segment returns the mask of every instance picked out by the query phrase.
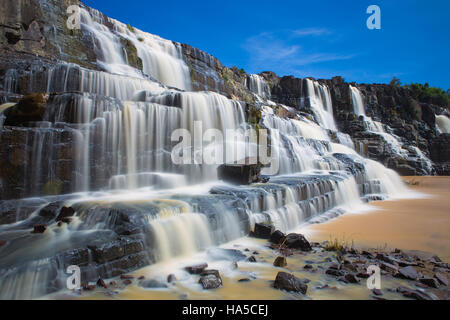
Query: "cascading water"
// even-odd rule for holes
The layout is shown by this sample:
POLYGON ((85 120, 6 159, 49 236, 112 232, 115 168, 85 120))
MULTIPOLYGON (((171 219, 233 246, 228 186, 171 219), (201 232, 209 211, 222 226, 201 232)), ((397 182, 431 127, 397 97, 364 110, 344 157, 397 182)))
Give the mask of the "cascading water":
MULTIPOLYGON (((382 123, 374 120, 370 117, 366 116, 363 99, 361 93, 357 87, 350 86, 350 92, 351 90, 353 109, 354 113, 362 117, 366 131, 376 134, 382 137, 390 147, 395 154, 403 158, 406 158, 410 156, 413 156, 419 159, 423 164, 427 172, 431 172, 431 161, 416 147, 412 147, 412 151, 408 151, 398 137, 391 133, 385 131, 382 123)), ((386 125, 387 129, 392 132, 392 129, 386 125)))
MULTIPOLYGON (((247 155, 248 143, 242 135, 227 137, 226 131, 246 130, 252 126, 247 122, 246 104, 212 92, 191 92, 191 75, 183 57, 180 45, 129 27, 117 21, 105 17, 95 10, 82 7, 82 33, 94 41, 100 71, 88 70, 77 65, 61 62, 49 68, 34 66, 22 76, 13 70, 7 71, 3 87, 10 94, 19 94, 18 83, 26 87, 25 92, 46 92, 52 95, 43 120, 26 127, 2 127, 0 113, 0 127, 2 142, 11 143, 11 162, 24 168, 15 191, 25 199, 0 202, 0 212, 5 212, 13 218, 0 226, 0 266, 0 298, 33 298, 63 288, 64 270, 69 264, 78 263, 83 267, 83 275, 90 280, 111 277, 146 265, 203 250, 247 235, 255 222, 270 221, 280 230, 289 231, 309 220, 331 212, 336 215, 342 212, 360 210, 362 197, 395 195, 404 188, 399 176, 380 164, 357 155, 349 136, 337 131, 329 87, 316 81, 305 79, 306 95, 302 99, 315 116, 316 121, 299 114, 291 118, 277 116, 274 110, 279 107, 292 114, 295 109, 270 102, 270 87, 260 75, 248 75, 246 88, 255 95, 263 119, 257 124, 269 130, 272 155, 280 164, 278 172, 262 171, 271 177, 268 183, 258 183, 248 186, 234 186, 217 180, 217 166, 225 162, 237 162, 247 155), (186 129, 191 135, 191 145, 181 149, 197 160, 205 150, 225 147, 227 159, 213 164, 194 162, 178 164, 172 161, 172 152, 178 141, 172 141, 171 134, 178 129, 186 129), (129 65, 123 40, 130 41, 142 62, 142 71, 129 65), (213 128, 225 136, 224 141, 205 141, 204 136, 196 134, 200 122, 204 133, 213 128), (57 218, 64 206, 74 210, 74 216, 62 220, 57 218), (34 226, 43 224, 47 228, 43 234, 30 233, 34 226)), ((358 109, 357 114, 365 115, 361 96, 352 88, 358 109)), ((7 190, 0 181, 2 197, 8 198, 7 190)), ((377 132, 386 134, 380 126, 377 132)))
POLYGON ((333 115, 333 111, 330 93, 328 87, 310 79, 305 79, 306 83, 307 97, 309 104, 311 108, 314 112, 317 118, 318 123, 324 128, 333 130, 337 131, 333 115))
POLYGON ((437 115, 436 118, 436 124, 437 128, 440 133, 450 133, 450 119, 445 115, 437 115))
POLYGON ((263 101, 263 99, 269 99, 271 94, 270 89, 268 85, 264 79, 259 75, 255 74, 251 74, 246 77, 245 82, 246 80, 245 86, 258 97, 260 101, 263 101))

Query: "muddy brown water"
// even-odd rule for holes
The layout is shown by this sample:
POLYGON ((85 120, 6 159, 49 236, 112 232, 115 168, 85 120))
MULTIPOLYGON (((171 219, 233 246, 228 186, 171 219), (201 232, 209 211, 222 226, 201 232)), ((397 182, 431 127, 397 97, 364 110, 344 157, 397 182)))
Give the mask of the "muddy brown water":
MULTIPOLYGON (((158 299, 162 300, 175 299, 203 299, 207 300, 228 299, 262 300, 285 299, 371 299, 371 291, 366 287, 364 278, 360 284, 344 284, 333 277, 324 274, 325 269, 320 269, 320 264, 335 253, 328 252, 308 253, 297 253, 287 258, 287 268, 281 268, 271 265, 278 254, 267 247, 267 241, 250 238, 244 238, 222 246, 224 248, 239 249, 249 255, 256 251, 257 263, 239 261, 237 270, 231 267, 231 262, 211 262, 209 268, 220 269, 223 282, 223 287, 212 290, 202 290, 198 282, 198 277, 184 275, 179 273, 183 266, 202 261, 206 257, 200 253, 195 257, 182 257, 140 269, 132 274, 137 278, 144 275, 146 279, 166 279, 169 274, 175 272, 179 281, 163 289, 145 289, 139 286, 139 280, 134 280, 133 284, 110 290, 97 289, 91 293, 84 293, 80 296, 61 293, 48 298, 67 299, 158 299), (276 290, 271 285, 279 271, 289 272, 300 278, 309 280, 307 296, 276 290), (307 271, 302 267, 313 262, 317 272, 307 271), (251 278, 250 282, 238 282, 244 278, 251 278), (318 288, 326 284, 330 287, 324 289, 318 288)), ((359 214, 346 214, 325 223, 305 226, 297 230, 307 235, 308 240, 317 242, 338 238, 354 243, 355 247, 364 248, 400 248, 404 250, 417 250, 424 254, 436 253, 444 260, 449 261, 450 219, 450 177, 404 177, 405 181, 414 181, 418 184, 410 189, 429 195, 425 198, 375 202, 371 203, 375 210, 359 214)), ((402 286, 413 287, 411 282, 395 278, 382 277, 382 285, 383 297, 389 299, 405 299, 400 295, 389 290, 402 286)), ((115 280, 120 284, 121 280, 115 280)))

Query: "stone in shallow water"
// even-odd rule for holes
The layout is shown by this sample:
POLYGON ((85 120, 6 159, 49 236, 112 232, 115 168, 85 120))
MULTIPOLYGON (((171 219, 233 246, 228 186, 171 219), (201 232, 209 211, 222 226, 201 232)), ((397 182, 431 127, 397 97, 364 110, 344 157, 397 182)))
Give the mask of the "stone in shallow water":
POLYGON ((399 269, 398 272, 399 277, 406 279, 412 280, 416 280, 419 276, 419 275, 415 269, 411 266, 407 266, 399 269))
POLYGON ((293 249, 298 249, 302 251, 311 251, 312 249, 311 245, 310 244, 303 235, 294 233, 292 233, 287 235, 284 243, 288 248, 293 249))
POLYGON ((38 234, 43 233, 46 231, 47 227, 44 225, 35 225, 32 233, 38 234))
POLYGON ((274 227, 268 224, 262 223, 256 223, 254 227, 254 231, 250 233, 251 236, 256 238, 263 239, 269 239, 271 235, 274 230, 274 227))
POLYGON ((207 263, 203 263, 201 264, 190 266, 185 267, 185 269, 188 273, 193 274, 201 274, 208 266, 208 264, 207 263))
POLYGON ((291 274, 284 272, 279 272, 276 277, 274 284, 274 287, 281 290, 284 290, 292 292, 299 292, 303 294, 306 294, 308 286, 300 279, 291 274))
POLYGON ((258 164, 238 165, 240 164, 226 164, 219 166, 217 170, 219 179, 232 183, 241 185, 245 185, 260 181, 260 172, 262 168, 262 165, 258 164))
POLYGON ((274 266, 283 268, 287 266, 287 262, 285 257, 282 257, 280 256, 276 258, 273 264, 274 266))
POLYGON ((63 221, 68 218, 73 216, 75 214, 75 210, 74 209, 70 207, 64 207, 66 206, 62 207, 58 216, 56 219, 56 221, 63 221))
POLYGON ((269 240, 271 243, 278 244, 282 243, 282 242, 285 238, 285 237, 284 233, 279 230, 275 230, 270 236, 269 240))
POLYGON ((424 284, 429 287, 435 288, 439 288, 439 284, 438 280, 435 279, 430 277, 424 277, 420 279, 419 278, 420 283, 424 284))
POLYGON ((222 279, 220 275, 218 270, 205 270, 202 274, 201 278, 199 279, 199 283, 202 285, 203 289, 209 290, 210 289, 214 289, 219 287, 222 286, 222 279))

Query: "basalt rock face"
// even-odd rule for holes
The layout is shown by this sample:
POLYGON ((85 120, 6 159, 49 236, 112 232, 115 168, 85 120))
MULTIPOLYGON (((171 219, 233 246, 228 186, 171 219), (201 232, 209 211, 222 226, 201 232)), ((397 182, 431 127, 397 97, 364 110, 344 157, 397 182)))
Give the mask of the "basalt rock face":
MULTIPOLYGON (((436 151, 438 147, 448 148, 448 136, 444 134, 439 134, 436 129, 436 115, 443 114, 448 116, 448 109, 443 106, 434 105, 416 100, 412 92, 407 88, 384 84, 364 84, 346 83, 342 77, 335 77, 330 80, 318 80, 329 88, 331 95, 335 120, 340 131, 349 134, 355 145, 356 150, 364 156, 378 161, 404 175, 427 175, 431 174, 448 175, 449 159, 447 154, 438 155, 436 151), (386 133, 397 136, 404 149, 402 156, 380 135, 367 130, 364 119, 355 114, 350 86, 357 87, 360 91, 364 102, 366 115, 382 123, 386 133), (427 158, 431 159, 433 163, 428 162, 427 158), (423 155, 418 155, 419 151, 423 155)), ((305 98, 308 95, 304 79, 296 78, 292 76, 278 77, 273 72, 265 72, 261 73, 272 91, 271 101, 291 106, 302 112, 310 113, 314 117, 305 98)))

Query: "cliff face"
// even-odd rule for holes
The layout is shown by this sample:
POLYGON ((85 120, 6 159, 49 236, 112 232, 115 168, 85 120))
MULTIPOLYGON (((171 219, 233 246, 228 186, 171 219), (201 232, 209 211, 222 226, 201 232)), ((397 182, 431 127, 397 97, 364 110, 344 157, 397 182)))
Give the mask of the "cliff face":
MULTIPOLYGON (((424 175, 431 174, 446 175, 450 174, 449 157, 450 142, 446 133, 440 133, 436 128, 436 115, 448 115, 448 109, 443 106, 434 105, 417 100, 413 92, 409 88, 384 84, 366 84, 346 83, 342 77, 335 77, 330 80, 318 80, 329 88, 332 97, 334 114, 339 130, 351 136, 357 150, 365 156, 378 161, 404 175, 424 175), (366 115, 382 123, 387 133, 395 135, 408 153, 400 155, 395 152, 383 136, 367 129, 363 118, 355 114, 353 101, 350 86, 358 88, 363 99, 366 115), (425 156, 431 159, 433 163, 427 163, 425 156), (418 157, 417 153, 422 153, 425 157, 418 157)), ((303 112, 309 112, 307 104, 302 104, 302 100, 307 94, 304 80, 290 76, 280 78, 270 72, 261 73, 271 88, 273 101, 295 107, 303 112)))
MULTIPOLYGON (((1 160, 0 181, 3 187, 1 197, 5 199, 16 198, 38 194, 43 190, 58 194, 69 192, 78 173, 74 172, 74 138, 67 126, 53 126, 45 130, 33 130, 34 122, 48 120, 50 111, 62 103, 68 106, 75 105, 89 93, 89 101, 94 102, 116 99, 123 101, 134 99, 133 92, 148 88, 142 82, 149 78, 152 82, 173 87, 179 83, 160 74, 158 70, 167 65, 153 65, 154 56, 149 58, 142 51, 141 44, 148 43, 171 56, 163 63, 171 63, 172 73, 187 72, 190 77, 190 88, 179 85, 179 89, 197 91, 212 91, 246 103, 246 113, 252 119, 252 111, 268 103, 277 112, 286 117, 296 117, 292 110, 313 120, 315 115, 308 104, 306 80, 292 77, 279 77, 272 72, 264 72, 259 75, 248 75, 242 69, 225 67, 214 57, 189 45, 177 43, 146 34, 113 20, 75 0, 7 0, 0 9, 0 103, 15 103, 32 93, 49 93, 44 103, 23 108, 2 106, 6 110, 1 117, 6 117, 0 145, 1 160), (66 11, 69 5, 78 5, 94 18, 100 29, 96 31, 91 24, 78 30, 69 30, 66 25, 68 15, 66 11), (54 146, 50 154, 44 154, 40 160, 46 163, 38 172, 29 167, 37 151, 32 141, 38 140, 54 146), (98 32, 107 32, 119 56, 108 56, 112 53, 102 47, 98 32), (122 79, 119 72, 126 66, 133 75, 132 80, 122 79), (27 185, 26 181, 29 176, 36 176, 41 183, 34 186, 27 185), (113 83, 123 83, 122 89, 114 87, 105 94, 103 90, 113 83), (293 107, 289 113, 282 105, 293 107), (110 69, 119 64, 122 69, 110 69)), ((329 89, 332 98, 334 115, 339 131, 346 133, 351 137, 358 152, 406 175, 440 174, 446 175, 450 174, 448 134, 440 134, 436 129, 436 115, 449 113, 445 108, 415 100, 411 91, 405 88, 386 85, 348 84, 340 76, 329 80, 318 80, 329 89), (358 88, 363 100, 367 116, 383 124, 382 133, 368 130, 366 119, 355 114, 350 86, 358 88), (403 148, 400 153, 386 136, 394 134, 403 148)), ((90 170, 97 172, 103 171, 100 163, 89 163, 90 170)), ((70 119, 70 123, 78 123, 79 119, 70 119)), ((336 132, 329 135, 336 139, 336 132)))

